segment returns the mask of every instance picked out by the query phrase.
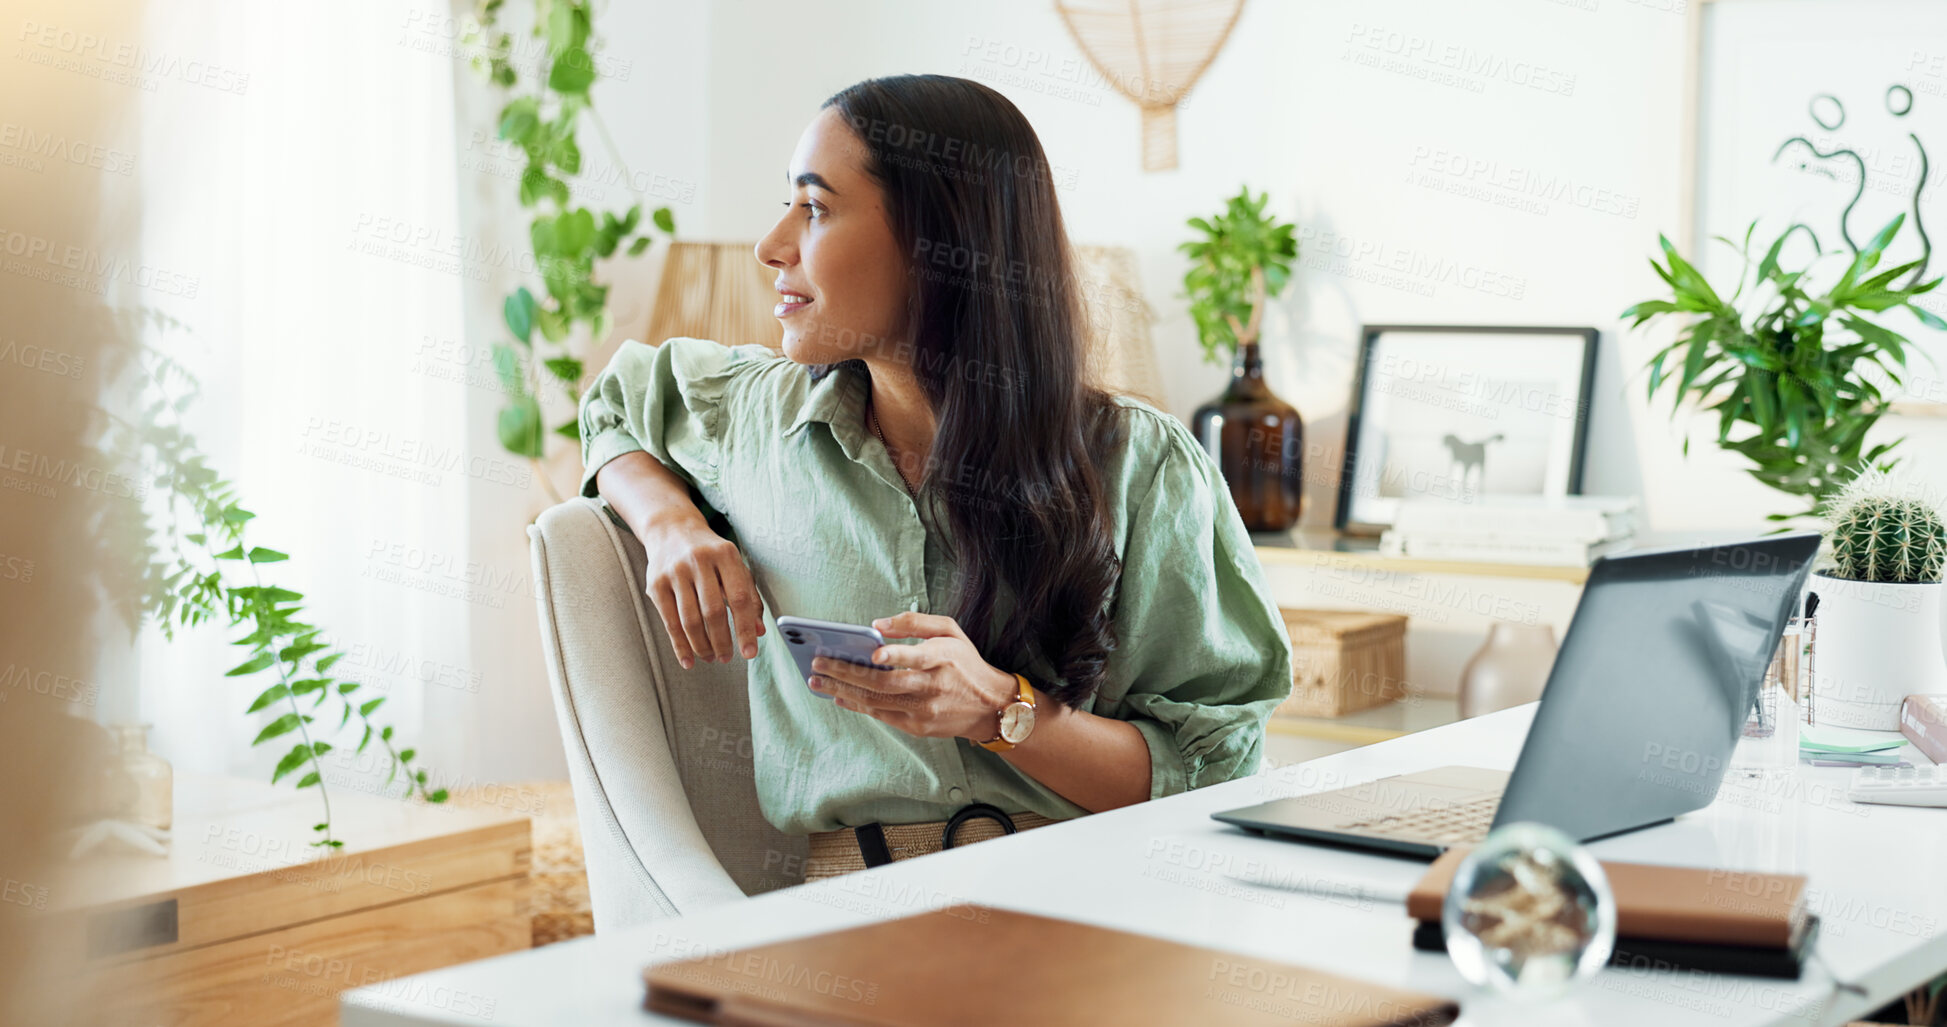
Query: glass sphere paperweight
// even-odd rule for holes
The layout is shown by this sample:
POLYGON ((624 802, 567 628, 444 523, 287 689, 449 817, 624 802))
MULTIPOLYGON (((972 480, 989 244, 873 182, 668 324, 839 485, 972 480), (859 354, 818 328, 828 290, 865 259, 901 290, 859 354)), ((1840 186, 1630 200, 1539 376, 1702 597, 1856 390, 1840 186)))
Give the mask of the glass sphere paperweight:
POLYGON ((1514 823, 1495 830, 1460 862, 1444 902, 1443 921, 1447 950, 1458 970, 1468 980, 1520 998, 1548 998, 1566 991, 1575 981, 1598 972, 1612 953, 1616 929, 1616 906, 1606 878, 1595 858, 1559 830, 1535 823, 1514 823))

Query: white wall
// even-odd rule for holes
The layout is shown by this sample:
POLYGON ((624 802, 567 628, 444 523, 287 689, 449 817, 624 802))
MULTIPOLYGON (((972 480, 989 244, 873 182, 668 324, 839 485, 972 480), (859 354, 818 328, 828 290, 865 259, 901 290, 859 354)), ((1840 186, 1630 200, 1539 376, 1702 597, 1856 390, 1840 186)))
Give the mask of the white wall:
MULTIPOLYGON (((610 5, 599 24, 609 54, 630 68, 598 86, 597 101, 635 177, 673 207, 684 239, 752 242, 773 223, 784 169, 800 133, 827 95, 868 76, 926 71, 977 78, 1008 94, 1034 124, 1057 171, 1066 222, 1076 241, 1130 246, 1137 252, 1172 411, 1184 417, 1221 387, 1226 369, 1203 363, 1181 298, 1183 220, 1215 211, 1241 185, 1270 192, 1273 210, 1300 225, 1303 269, 1268 321, 1266 362, 1275 387, 1304 413, 1313 457, 1305 524, 1327 525, 1360 324, 1386 322, 1595 325, 1602 333, 1584 482, 1587 492, 1642 493, 1651 530, 1748 530, 1789 503, 1751 482, 1700 426, 1687 460, 1665 399, 1648 409, 1640 370, 1656 336, 1624 332, 1618 312, 1662 288, 1647 266, 1659 232, 1680 235, 1687 10, 1696 0, 1366 0, 1249 0, 1231 38, 1179 114, 1179 169, 1151 174, 1140 170, 1138 113, 1090 68, 1046 0, 962 4, 916 0, 718 0, 708 5, 658 2, 610 5)), ((1423 610, 1411 662, 1428 691, 1446 691, 1488 618, 1450 603, 1423 610)), ((644 330, 662 251, 611 267, 618 329, 605 348, 644 330)), ((499 617, 504 633, 478 632, 475 659, 539 668, 524 609, 499 617)), ((1574 590, 1547 586, 1487 585, 1550 623, 1565 620, 1574 590)), ((512 510, 481 512, 475 552, 512 562, 524 544, 506 529, 512 510)), ((1271 575, 1281 603, 1331 605, 1319 581, 1280 568, 1271 575)), ((503 287, 470 292, 473 320, 491 334, 503 287)), ((473 420, 490 443, 492 396, 482 395, 473 420)), ((1896 20, 1854 19, 1854 31, 1899 32, 1896 20)), ((512 183, 497 180, 489 191, 510 215, 512 183)), ((531 740, 531 725, 504 720, 502 737, 531 740)), ((573 479, 574 455, 557 452, 557 481, 573 479)), ((610 185, 605 202, 626 207, 625 191, 610 185)), ((1397 581, 1379 588, 1402 594, 1418 586, 1397 581)))
MULTIPOLYGON (((782 2, 738 0, 713 4, 709 88, 711 193, 695 231, 710 238, 753 238, 769 225, 795 138, 826 96, 862 77, 926 71, 980 78, 1015 100, 1036 127, 1063 183, 1064 214, 1075 240, 1133 246, 1141 264, 1172 411, 1184 416, 1221 387, 1225 369, 1204 364, 1179 293, 1185 218, 1213 211, 1241 185, 1270 192, 1275 211, 1300 225, 1306 269, 1270 319, 1267 362, 1275 387, 1304 413, 1317 464, 1305 523, 1330 523, 1330 479, 1342 446, 1345 401, 1361 322, 1588 323, 1604 329, 1598 395, 1613 400, 1642 346, 1613 334, 1616 313, 1657 285, 1644 263, 1658 229, 1677 220, 1679 76, 1685 18, 1641 4, 1609 0, 1594 11, 1547 3, 1248 3, 1229 42, 1179 113, 1179 169, 1152 174, 1139 168, 1139 115, 1083 59, 1050 4, 824 3, 807 19, 782 2), (1487 183, 1520 170, 1604 191, 1599 208, 1554 199, 1538 214, 1447 191, 1473 188, 1519 200, 1487 183), (1448 61, 1490 68, 1433 82, 1448 61), (1431 275, 1389 272, 1395 261, 1437 268, 1431 275)), ((1586 482, 1590 491, 1634 491, 1643 486, 1645 449, 1662 477, 1676 446, 1665 420, 1614 400, 1595 408, 1586 482)), ((1732 516, 1673 488, 1658 490, 1652 515, 1660 527, 1732 516)))

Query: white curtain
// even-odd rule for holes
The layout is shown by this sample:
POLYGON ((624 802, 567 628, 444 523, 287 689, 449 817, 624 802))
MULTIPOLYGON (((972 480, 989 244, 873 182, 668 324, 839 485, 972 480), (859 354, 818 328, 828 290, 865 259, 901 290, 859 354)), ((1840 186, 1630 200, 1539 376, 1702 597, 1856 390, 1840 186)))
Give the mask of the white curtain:
MULTIPOLYGON (((454 119, 455 25, 441 3, 356 0, 320 6, 249 2, 168 5, 154 9, 141 49, 145 114, 138 168, 144 183, 143 262, 170 275, 145 300, 190 327, 149 340, 188 363, 204 387, 189 426, 253 512, 248 542, 287 551, 291 560, 264 568, 271 581, 305 593, 308 618, 349 655, 332 671, 389 700, 380 714, 407 739, 422 740, 429 711, 463 709, 480 697, 482 676, 469 657, 469 625, 483 600, 469 581, 469 507, 486 489, 528 490, 525 465, 482 447, 467 418, 492 387, 491 366, 463 333, 463 276, 476 273, 482 255, 458 226, 454 119)), ((222 676, 245 652, 227 643, 239 633, 214 623, 165 644, 152 627, 138 645, 140 717, 154 724, 151 743, 180 769, 259 776, 289 746, 248 746, 267 714, 243 715, 251 697, 273 681, 222 676)), ((326 776, 353 788, 384 767, 351 760, 326 776)), ((500 599, 528 616, 531 599, 509 594, 500 599)), ((339 756, 350 752, 358 734, 346 734, 339 756)), ((425 751, 437 766, 440 745, 425 751)))

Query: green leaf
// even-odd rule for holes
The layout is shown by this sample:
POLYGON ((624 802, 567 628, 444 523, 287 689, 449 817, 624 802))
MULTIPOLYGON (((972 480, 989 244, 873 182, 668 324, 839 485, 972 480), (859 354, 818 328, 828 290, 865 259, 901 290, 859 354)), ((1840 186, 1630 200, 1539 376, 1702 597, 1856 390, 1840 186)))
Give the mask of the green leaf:
POLYGON ((499 437, 504 448, 515 455, 537 458, 543 454, 541 427, 541 414, 538 404, 531 397, 521 397, 513 400, 499 412, 498 423, 499 437))
POLYGON ((667 234, 673 235, 675 231, 675 225, 673 215, 669 207, 664 206, 656 209, 652 216, 653 222, 657 228, 667 234))
POLYGON ((539 99, 531 96, 516 99, 503 108, 499 123, 499 135, 501 139, 524 144, 539 124, 539 99))
POLYGON ((301 722, 299 715, 292 713, 286 713, 265 727, 254 740, 251 744, 255 746, 269 739, 280 736, 298 728, 301 722))
POLYGON ((410 762, 416 754, 416 750, 411 748, 406 748, 400 752, 399 757, 402 762, 410 762))
POLYGON ((294 663, 315 652, 328 648, 324 643, 306 641, 288 646, 281 650, 278 655, 281 660, 294 663))
POLYGON ((291 693, 284 684, 278 683, 265 690, 257 697, 245 713, 255 713, 282 699, 289 697, 291 693))
POLYGON ((367 725, 364 729, 363 735, 360 742, 355 751, 362 754, 372 737, 373 733, 371 726, 367 725))
MULTIPOLYGON (((359 714, 364 718, 368 718, 385 701, 384 696, 367 701, 359 707, 359 714)), ((389 741, 389 727, 385 736, 389 741)))
POLYGON ((580 360, 570 357, 555 357, 544 361, 544 367, 558 379, 571 384, 579 382, 584 372, 584 365, 580 360))
POLYGON ((632 257, 639 256, 649 247, 652 241, 651 237, 644 235, 636 239, 627 249, 627 254, 632 257))
POLYGON ((557 1, 549 12, 548 25, 548 42, 551 52, 558 53, 584 45, 588 37, 590 25, 587 12, 576 4, 557 1))
POLYGON ((269 667, 276 661, 273 654, 266 652, 258 655, 226 672, 225 676, 236 677, 255 673, 269 667))
POLYGON ((581 436, 578 419, 572 418, 558 425, 553 429, 554 433, 568 439, 579 442, 581 436))
POLYGON ((350 694, 360 688, 360 684, 353 682, 345 682, 338 685, 338 692, 341 696, 350 694))
POLYGON ((293 748, 280 760, 275 769, 271 781, 275 784, 309 760, 311 755, 311 748, 301 743, 293 748))
POLYGON ((233 503, 225 506, 221 512, 221 517, 225 524, 240 525, 252 519, 257 515, 249 511, 239 508, 233 503))
POLYGON ((548 341, 559 342, 566 338, 568 331, 568 322, 559 311, 543 307, 537 313, 537 324, 548 341))
POLYGON ((548 87, 557 93, 568 94, 585 94, 595 78, 595 68, 592 59, 583 47, 578 45, 567 48, 555 57, 548 78, 548 87))
POLYGON ((581 152, 570 127, 569 133, 556 140, 549 152, 549 159, 567 175, 577 175, 581 169, 581 152))
POLYGON ((390 741, 393 735, 393 728, 389 725, 382 728, 380 735, 381 739, 385 741, 390 741))
POLYGON ((289 559, 287 554, 264 547, 253 547, 248 554, 249 561, 254 564, 281 562, 289 559))
POLYGON ((596 232, 596 222, 591 212, 586 208, 578 208, 556 217, 554 225, 554 240, 555 252, 563 256, 578 257, 591 248, 596 232))
POLYGON ((325 689, 330 683, 329 679, 319 678, 311 678, 292 682, 289 689, 290 695, 299 696, 325 689))
POLYGON ((428 802, 435 803, 445 803, 449 798, 448 789, 440 788, 424 796, 428 802))
POLYGON ((509 328, 517 338, 523 342, 530 342, 533 328, 533 319, 536 302, 531 292, 524 285, 504 301, 504 318, 509 328))
POLYGON ((344 653, 335 653, 321 658, 315 663, 315 669, 321 673, 326 671, 343 657, 344 653))
POLYGON ((1921 322, 1925 326, 1939 330, 1947 330, 1947 320, 1944 320, 1930 311, 1916 304, 1908 304, 1908 307, 1921 322))
POLYGON ((321 757, 332 751, 333 747, 330 743, 323 741, 317 741, 312 743, 311 748, 315 755, 321 757))
POLYGON ((215 554, 214 559, 233 559, 238 560, 245 559, 245 554, 240 544, 232 548, 223 552, 215 554))
POLYGON ((320 784, 321 778, 319 772, 313 770, 298 781, 295 787, 298 789, 302 789, 320 784))

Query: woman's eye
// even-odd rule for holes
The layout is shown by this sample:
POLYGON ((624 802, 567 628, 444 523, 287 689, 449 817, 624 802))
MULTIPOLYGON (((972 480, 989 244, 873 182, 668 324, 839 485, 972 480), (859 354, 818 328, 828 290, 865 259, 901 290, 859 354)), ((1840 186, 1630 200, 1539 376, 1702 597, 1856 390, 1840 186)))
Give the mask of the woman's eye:
POLYGON ((815 218, 822 213, 821 209, 815 204, 807 202, 798 205, 807 210, 809 216, 815 218))

